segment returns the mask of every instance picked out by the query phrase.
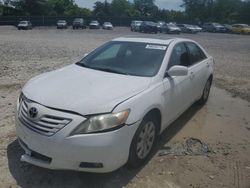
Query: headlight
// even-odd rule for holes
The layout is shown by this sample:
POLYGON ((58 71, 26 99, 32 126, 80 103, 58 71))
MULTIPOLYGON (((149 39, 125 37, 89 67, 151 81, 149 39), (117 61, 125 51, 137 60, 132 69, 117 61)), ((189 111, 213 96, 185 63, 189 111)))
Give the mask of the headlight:
POLYGON ((105 131, 112 130, 121 126, 125 123, 129 115, 130 110, 125 110, 125 111, 114 113, 99 115, 91 117, 80 124, 70 135, 83 134, 91 133, 95 133, 105 131))

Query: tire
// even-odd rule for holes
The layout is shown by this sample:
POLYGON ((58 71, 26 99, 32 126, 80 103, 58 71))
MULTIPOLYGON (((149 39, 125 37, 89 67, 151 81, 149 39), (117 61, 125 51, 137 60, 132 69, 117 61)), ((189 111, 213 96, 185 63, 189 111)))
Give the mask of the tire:
POLYGON ((212 83, 212 77, 210 77, 207 81, 203 90, 202 96, 201 97, 198 101, 198 104, 203 105, 206 103, 209 97, 211 87, 212 83))
POLYGON ((157 134, 157 126, 158 120, 157 122, 156 118, 149 114, 144 117, 141 123, 134 136, 130 147, 130 151, 129 155, 128 164, 130 167, 135 168, 141 166, 146 162, 150 155, 152 151, 153 146, 154 146, 157 134))

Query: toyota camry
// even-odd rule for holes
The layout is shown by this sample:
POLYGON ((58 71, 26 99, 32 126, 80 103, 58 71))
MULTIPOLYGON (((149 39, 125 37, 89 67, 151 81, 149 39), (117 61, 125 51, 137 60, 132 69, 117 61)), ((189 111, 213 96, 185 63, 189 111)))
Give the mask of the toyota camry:
POLYGON ((26 153, 21 156, 21 160, 41 167, 52 169, 65 169, 92 172, 111 172, 126 164, 135 167, 142 165, 149 157, 156 139, 163 131, 169 125, 175 120, 195 102, 205 104, 208 99, 213 77, 214 60, 197 42, 187 39, 174 38, 170 39, 164 39, 124 37, 112 40, 102 45, 90 53, 85 55, 83 59, 78 62, 56 70, 32 78, 23 88, 17 102, 16 117, 16 126, 19 143, 26 153))

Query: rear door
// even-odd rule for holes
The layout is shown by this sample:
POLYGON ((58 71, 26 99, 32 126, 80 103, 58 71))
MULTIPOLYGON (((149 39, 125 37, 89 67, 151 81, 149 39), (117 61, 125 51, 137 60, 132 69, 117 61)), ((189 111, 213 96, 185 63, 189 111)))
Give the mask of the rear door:
POLYGON ((188 50, 189 58, 189 65, 188 67, 190 76, 189 74, 189 76, 193 90, 192 88, 192 95, 190 99, 192 99, 192 103, 193 102, 199 98, 201 98, 200 97, 202 93, 206 82, 208 78, 208 70, 210 65, 208 61, 208 59, 205 54, 201 49, 199 46, 192 42, 187 42, 185 43, 188 50))

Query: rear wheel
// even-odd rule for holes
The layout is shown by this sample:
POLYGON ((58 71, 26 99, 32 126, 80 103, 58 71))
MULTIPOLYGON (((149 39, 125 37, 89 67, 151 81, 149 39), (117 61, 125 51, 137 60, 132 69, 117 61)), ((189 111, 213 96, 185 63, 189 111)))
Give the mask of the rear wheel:
POLYGON ((155 118, 151 115, 147 115, 142 121, 138 129, 135 134, 131 144, 129 158, 128 162, 129 166, 133 167, 137 167, 143 164, 148 158, 152 150, 153 146, 155 142, 157 130, 157 122, 155 118))
POLYGON ((210 89, 212 84, 212 77, 210 77, 207 81, 204 88, 203 93, 201 97, 198 102, 198 103, 202 105, 206 103, 208 99, 210 93, 210 89))

